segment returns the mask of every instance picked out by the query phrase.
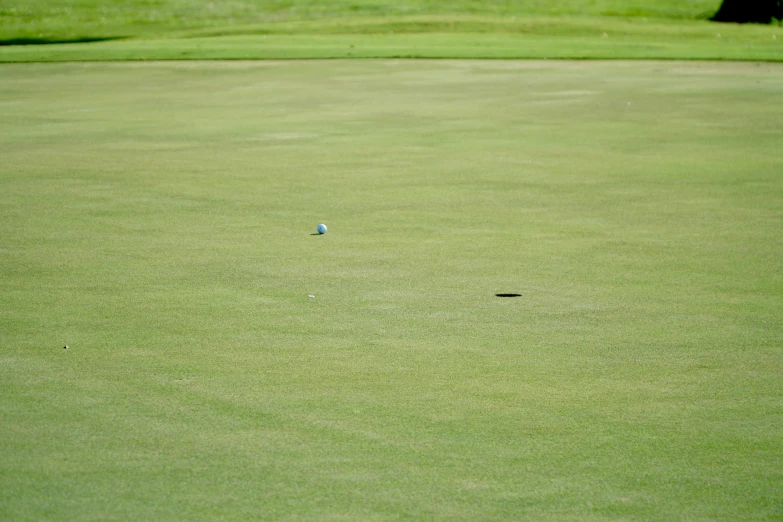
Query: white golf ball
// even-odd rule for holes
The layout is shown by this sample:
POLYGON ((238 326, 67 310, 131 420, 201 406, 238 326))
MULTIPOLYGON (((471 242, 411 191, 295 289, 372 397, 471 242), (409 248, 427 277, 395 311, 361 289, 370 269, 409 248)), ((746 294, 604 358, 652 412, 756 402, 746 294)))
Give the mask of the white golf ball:
POLYGON ((327 232, 327 226, 324 224, 319 224, 317 227, 317 231, 319 234, 323 234, 327 232))

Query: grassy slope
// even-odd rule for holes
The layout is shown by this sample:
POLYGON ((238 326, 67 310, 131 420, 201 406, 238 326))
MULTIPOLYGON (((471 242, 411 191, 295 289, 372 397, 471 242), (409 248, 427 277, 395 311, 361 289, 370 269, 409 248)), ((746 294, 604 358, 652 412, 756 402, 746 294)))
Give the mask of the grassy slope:
POLYGON ((425 2, 420 0, 363 2, 198 2, 192 1, 118 2, 105 5, 82 1, 53 1, 34 3, 7 2, 0 9, 0 38, 9 43, 59 43, 48 46, 33 45, 0 47, 0 61, 23 61, 288 58, 397 57, 461 58, 466 57, 509 58, 650 58, 782 60, 783 56, 783 35, 778 26, 751 26, 717 25, 704 21, 718 2, 635 1, 505 2, 425 2), (66 44, 90 39, 119 37, 132 39, 108 43, 66 44))
POLYGON ((352 58, 486 58, 508 59, 531 58, 600 59, 662 59, 783 61, 783 45, 772 39, 774 32, 767 28, 724 28, 720 38, 712 27, 703 27, 698 36, 675 35, 665 39, 658 35, 615 36, 612 31, 618 25, 608 21, 590 36, 492 33, 355 34, 303 35, 243 35, 156 40, 135 40, 116 42, 5 47, 0 49, 0 62, 40 62, 126 60, 201 60, 352 58), (603 37, 602 29, 609 32, 603 37))
POLYGON ((761 64, 425 62, 337 62, 323 63, 74 64, 6 66, 0 86, 0 419, 0 518, 9 520, 486 519, 584 520, 779 519, 781 512, 783 283, 781 127, 774 108, 783 87, 781 67, 761 64), (323 238, 309 235, 319 221, 331 227, 323 238), (497 299, 494 292, 520 292, 522 299, 497 299))
POLYGON ((689 19, 704 19, 717 9, 719 2, 712 0, 631 0, 602 0, 598 1, 570 0, 555 2, 516 0, 501 2, 488 2, 481 0, 459 0, 447 2, 420 0, 333 0, 326 2, 319 0, 237 0, 222 2, 203 0, 121 0, 110 2, 99 2, 95 0, 44 0, 37 2, 14 0, 0 0, 0 38, 27 37, 63 38, 122 36, 163 33, 174 30, 300 20, 339 19, 362 17, 380 18, 406 16, 437 15, 479 15, 499 17, 522 16, 608 16, 689 19))

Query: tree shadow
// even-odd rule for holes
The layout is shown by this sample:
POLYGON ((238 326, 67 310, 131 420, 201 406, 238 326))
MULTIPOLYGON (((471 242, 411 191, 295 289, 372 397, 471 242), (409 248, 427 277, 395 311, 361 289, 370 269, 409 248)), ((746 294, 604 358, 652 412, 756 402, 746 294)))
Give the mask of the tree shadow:
POLYGON ((743 0, 723 0, 719 9, 710 20, 716 22, 743 23, 770 24, 777 20, 783 20, 783 0, 757 0, 753 1, 743 0))
POLYGON ((22 37, 0 40, 0 46, 14 46, 37 45, 67 44, 101 42, 124 39, 124 36, 112 36, 110 37, 83 37, 61 38, 39 37, 22 37))

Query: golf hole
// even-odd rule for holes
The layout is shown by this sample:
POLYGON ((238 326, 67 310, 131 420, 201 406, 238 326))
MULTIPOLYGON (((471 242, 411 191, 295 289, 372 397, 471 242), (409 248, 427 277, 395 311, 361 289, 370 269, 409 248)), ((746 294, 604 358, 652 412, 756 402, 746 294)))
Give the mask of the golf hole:
POLYGON ((514 293, 497 293, 499 294, 494 294, 498 297, 510 298, 511 297, 520 297, 521 295, 522 294, 514 293))

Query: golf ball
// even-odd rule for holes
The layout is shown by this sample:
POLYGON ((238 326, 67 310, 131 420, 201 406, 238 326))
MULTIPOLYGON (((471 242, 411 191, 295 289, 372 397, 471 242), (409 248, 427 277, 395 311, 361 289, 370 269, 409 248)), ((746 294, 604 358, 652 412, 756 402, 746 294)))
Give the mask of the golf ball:
POLYGON ((327 226, 324 224, 319 224, 317 227, 317 231, 319 234, 323 234, 327 232, 327 226))

